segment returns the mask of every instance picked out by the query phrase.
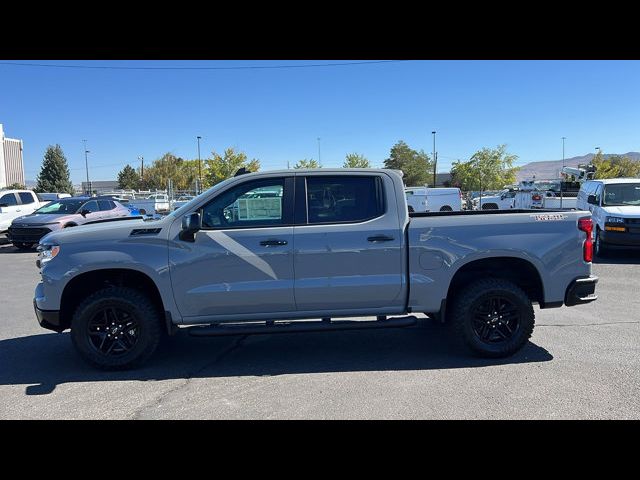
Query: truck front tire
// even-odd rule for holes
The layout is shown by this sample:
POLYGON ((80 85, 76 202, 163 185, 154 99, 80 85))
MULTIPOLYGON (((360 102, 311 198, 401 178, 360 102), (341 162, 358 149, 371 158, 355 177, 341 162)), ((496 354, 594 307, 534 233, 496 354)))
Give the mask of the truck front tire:
POLYGON ((607 254, 607 250, 605 245, 601 238, 600 229, 596 227, 596 236, 595 240, 594 249, 595 256, 599 257, 601 258, 606 256, 607 254))
POLYGON ((531 301, 525 292, 515 284, 507 280, 490 278, 476 281, 469 285, 455 298, 450 320, 455 334, 471 351, 482 357, 497 358, 510 356, 522 348, 533 332, 535 317, 531 301))
POLYGON ((146 295, 134 289, 122 287, 111 287, 97 291, 84 300, 77 308, 71 322, 71 338, 74 346, 83 359, 98 368, 105 370, 124 370, 139 366, 151 357, 160 342, 163 332, 159 314, 156 308, 146 295))

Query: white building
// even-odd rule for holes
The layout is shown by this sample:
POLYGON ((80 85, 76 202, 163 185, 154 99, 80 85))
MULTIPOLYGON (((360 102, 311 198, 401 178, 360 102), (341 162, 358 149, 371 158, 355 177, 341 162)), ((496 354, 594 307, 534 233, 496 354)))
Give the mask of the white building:
POLYGON ((5 137, 2 124, 0 124, 0 189, 16 183, 23 185, 25 184, 23 156, 23 144, 22 140, 7 138, 5 137))

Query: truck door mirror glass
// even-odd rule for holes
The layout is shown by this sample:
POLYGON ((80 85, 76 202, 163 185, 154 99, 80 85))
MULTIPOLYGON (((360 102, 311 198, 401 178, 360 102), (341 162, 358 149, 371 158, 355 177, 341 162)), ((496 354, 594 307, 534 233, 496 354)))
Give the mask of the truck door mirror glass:
POLYGON ((201 217, 199 213, 196 212, 183 216, 182 221, 182 229, 179 236, 181 240, 193 242, 195 241, 195 233, 201 229, 201 217))
POLYGON ((590 204, 598 205, 596 204, 598 204, 596 195, 588 195, 587 202, 590 204))

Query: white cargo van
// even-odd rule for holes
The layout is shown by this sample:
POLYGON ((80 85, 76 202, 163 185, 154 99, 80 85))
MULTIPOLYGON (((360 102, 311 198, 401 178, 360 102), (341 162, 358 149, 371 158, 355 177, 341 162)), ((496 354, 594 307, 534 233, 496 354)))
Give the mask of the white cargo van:
POLYGON ((462 207, 462 196, 459 188, 436 188, 414 187, 409 187, 405 189, 405 194, 410 213, 411 212, 461 211, 462 207))
POLYGON ((614 179, 590 180, 583 184, 578 194, 576 203, 578 210, 591 210, 595 231, 595 255, 602 256, 610 249, 640 249, 640 178, 616 178, 614 179))

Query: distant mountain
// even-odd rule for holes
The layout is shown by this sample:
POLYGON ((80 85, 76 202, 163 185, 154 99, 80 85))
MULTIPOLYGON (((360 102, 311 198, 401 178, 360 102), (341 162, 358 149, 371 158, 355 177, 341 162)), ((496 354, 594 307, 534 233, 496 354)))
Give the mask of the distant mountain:
MULTIPOLYGON (((552 160, 548 161, 543 161, 531 162, 521 167, 517 174, 517 181, 533 179, 534 175, 536 180, 553 179, 559 178, 559 174, 563 164, 563 160, 552 160)), ((591 153, 589 154, 565 159, 564 164, 566 166, 576 167, 580 164, 589 164, 595 155, 591 153)), ((606 158, 616 155, 623 157, 625 156, 640 162, 640 152, 628 152, 623 154, 604 154, 603 156, 606 158)))

